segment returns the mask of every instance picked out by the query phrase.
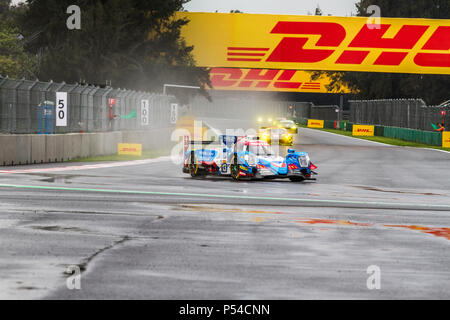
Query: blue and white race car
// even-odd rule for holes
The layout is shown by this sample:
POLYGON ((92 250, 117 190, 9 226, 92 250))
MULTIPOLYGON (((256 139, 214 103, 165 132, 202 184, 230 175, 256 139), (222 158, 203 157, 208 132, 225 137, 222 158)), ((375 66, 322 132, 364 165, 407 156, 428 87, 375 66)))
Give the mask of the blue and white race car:
POLYGON ((298 182, 306 180, 317 180, 312 176, 317 174, 314 170, 318 169, 311 161, 306 152, 297 152, 290 148, 285 158, 275 154, 269 144, 258 137, 246 136, 248 137, 221 136, 218 143, 211 141, 193 141, 185 145, 184 162, 183 172, 188 173, 193 177, 203 177, 208 175, 231 176, 234 180, 249 179, 270 179, 287 178, 294 182, 298 182))

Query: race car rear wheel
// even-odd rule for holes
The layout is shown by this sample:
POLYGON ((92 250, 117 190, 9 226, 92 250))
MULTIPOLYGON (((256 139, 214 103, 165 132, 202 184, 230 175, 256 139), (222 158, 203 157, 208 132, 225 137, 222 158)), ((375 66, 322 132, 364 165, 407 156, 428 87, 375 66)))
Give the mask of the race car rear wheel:
POLYGON ((301 182, 305 180, 305 178, 303 177, 290 177, 290 179, 289 177, 290 181, 295 182, 301 182))
POLYGON ((191 177, 196 177, 200 176, 200 171, 196 156, 194 151, 192 151, 189 157, 188 164, 188 170, 191 177))
POLYGON ((232 163, 230 166, 230 170, 231 176, 233 179, 234 180, 239 180, 240 176, 239 164, 238 163, 236 155, 233 158, 232 163))

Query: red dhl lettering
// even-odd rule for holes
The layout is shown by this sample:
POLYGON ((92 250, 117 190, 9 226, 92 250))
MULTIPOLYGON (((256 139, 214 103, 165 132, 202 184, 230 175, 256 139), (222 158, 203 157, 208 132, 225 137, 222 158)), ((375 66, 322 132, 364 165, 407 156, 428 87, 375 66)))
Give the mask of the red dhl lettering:
POLYGON ((294 70, 250 69, 245 75, 243 69, 233 68, 213 68, 210 72, 210 77, 213 88, 230 88, 236 86, 240 88, 251 88, 251 87, 264 89, 272 86, 279 89, 298 89, 316 91, 320 91, 322 87, 321 82, 301 82, 291 81, 292 79, 298 71, 294 70))
POLYGON ((369 133, 372 132, 368 129, 357 129, 357 132, 362 132, 369 133))
MULTIPOLYGON (((276 47, 270 53, 270 48, 228 47, 228 61, 258 61, 285 63, 318 63, 328 59, 336 50, 332 48, 339 48, 347 37, 345 28, 338 23, 326 22, 313 22, 279 21, 272 30, 270 34, 287 34, 289 37, 283 37, 276 47), (304 49, 305 46, 310 39, 307 35, 320 36, 314 49, 304 49), (263 59, 268 55, 267 60, 263 59)), ((339 64, 346 64, 361 65, 373 49, 384 49, 372 64, 379 66, 399 66, 422 38, 430 26, 424 25, 403 25, 393 37, 384 37, 390 30, 392 24, 381 24, 379 29, 370 27, 365 24, 334 63, 339 64)), ((413 60, 418 67, 437 67, 450 68, 450 26, 438 26, 421 50, 427 50, 416 54, 413 60)), ((257 85, 264 86, 266 77, 270 77, 275 70, 262 75, 258 73, 249 75, 257 77, 261 82, 257 85)), ((229 81, 241 79, 237 71, 230 73, 229 81)), ((276 83, 275 86, 293 86, 302 84, 284 83, 276 83)), ((244 82, 239 85, 245 86, 250 85, 250 82, 244 82)), ((287 70, 284 78, 289 79, 289 70, 287 70)))
MULTIPOLYGON (((320 38, 316 44, 317 47, 337 47, 342 43, 346 36, 346 31, 342 26, 336 23, 322 22, 295 22, 279 21, 270 33, 275 34, 289 34, 294 35, 298 34, 313 35, 320 35, 320 38)), ((269 62, 286 62, 309 63, 316 63, 324 60, 333 54, 335 50, 325 49, 302 49, 310 38, 302 37, 284 37, 266 61, 269 62)))
POLYGON ((124 152, 136 152, 139 151, 135 148, 122 148, 121 151, 124 152))

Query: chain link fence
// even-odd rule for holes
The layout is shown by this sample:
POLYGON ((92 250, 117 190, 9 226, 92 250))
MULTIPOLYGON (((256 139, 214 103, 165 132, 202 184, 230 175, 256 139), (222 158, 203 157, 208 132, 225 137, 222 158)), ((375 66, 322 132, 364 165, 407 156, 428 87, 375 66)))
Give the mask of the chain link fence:
MULTIPOLYGON (((176 97, 136 91, 86 85, 60 83, 23 80, 14 80, 0 76, 0 133, 13 134, 37 134, 42 127, 43 117, 39 110, 39 106, 50 101, 53 105, 53 112, 55 116, 56 92, 67 92, 67 127, 55 127, 55 133, 61 134, 66 133, 123 131, 172 127, 173 123, 170 104, 177 103, 176 97), (141 125, 141 100, 149 100, 149 124, 145 126, 141 125), (115 103, 110 111, 110 99, 114 99, 115 103)), ((309 102, 280 101, 257 98, 228 97, 212 93, 212 103, 202 96, 195 96, 186 107, 179 105, 178 116, 189 115, 196 117, 231 119, 248 119, 286 117, 293 118, 298 117, 326 119, 336 120, 335 106, 318 107, 309 102)))
POLYGON ((0 133, 17 134, 34 134, 38 132, 42 114, 39 113, 39 106, 48 101, 56 103, 56 92, 67 92, 67 127, 55 127, 55 133, 94 132, 122 131, 133 130, 141 130, 167 127, 171 125, 171 111, 170 104, 176 102, 174 97, 143 92, 106 87, 102 88, 97 86, 35 81, 23 80, 14 80, 0 76, 0 133), (148 125, 141 125, 141 100, 149 100, 149 120, 148 125), (110 99, 116 99, 110 111, 110 99))
POLYGON ((450 124, 450 106, 445 107, 427 106, 423 100, 419 99, 400 99, 396 100, 367 100, 349 101, 350 105, 350 122, 354 123, 386 126, 408 128, 429 131, 433 131, 432 124, 441 123, 443 119, 441 112, 443 111, 447 112, 444 118, 446 124, 450 124))
MULTIPOLYGON (((55 127, 55 133, 98 132, 140 130, 171 127, 173 124, 171 103, 178 103, 175 97, 152 93, 87 85, 21 80, 14 80, 0 76, 0 133, 13 134, 33 134, 38 133, 43 121, 38 107, 49 100, 55 106, 56 92, 67 92, 67 127, 55 127), (141 100, 149 100, 148 125, 142 125, 141 112, 141 100), (115 101, 111 111, 110 98, 115 101)), ((195 96, 187 106, 179 106, 179 115, 188 114, 197 117, 233 119, 256 119, 260 117, 269 117, 310 118, 334 121, 339 119, 338 106, 317 106, 309 102, 279 101, 259 98, 225 97, 217 93, 211 102, 200 96, 195 96)), ((403 100, 380 100, 350 101, 350 110, 349 121, 355 123, 409 128, 432 131, 431 123, 442 122, 441 111, 446 110, 446 123, 450 123, 450 106, 443 108, 428 106, 420 99, 405 99, 403 100)))

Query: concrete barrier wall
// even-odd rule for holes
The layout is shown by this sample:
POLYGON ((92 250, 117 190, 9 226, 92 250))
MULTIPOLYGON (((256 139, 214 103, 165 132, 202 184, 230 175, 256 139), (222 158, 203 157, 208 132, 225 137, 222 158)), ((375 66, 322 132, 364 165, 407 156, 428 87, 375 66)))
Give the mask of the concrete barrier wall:
POLYGON ((117 154, 117 143, 135 143, 142 144, 144 150, 161 149, 165 149, 173 143, 169 140, 173 128, 164 128, 144 131, 109 132, 103 133, 77 133, 50 135, 0 135, 0 166, 4 166, 47 163, 67 161, 71 159, 117 154))

